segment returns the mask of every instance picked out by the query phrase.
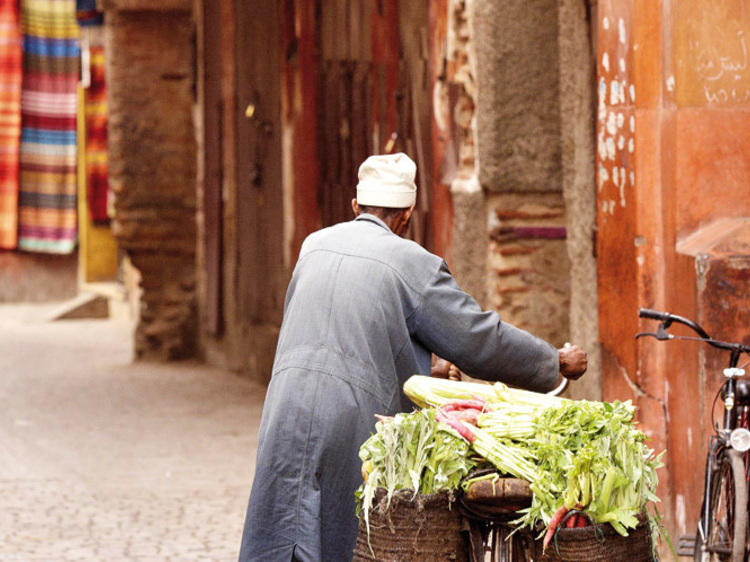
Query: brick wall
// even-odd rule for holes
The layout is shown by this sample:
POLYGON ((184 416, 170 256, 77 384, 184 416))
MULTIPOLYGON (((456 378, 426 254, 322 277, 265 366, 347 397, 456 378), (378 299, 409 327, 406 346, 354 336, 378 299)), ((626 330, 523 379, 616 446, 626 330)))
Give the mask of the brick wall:
POLYGON ((141 314, 136 330, 136 356, 140 358, 175 359, 194 355, 197 330, 195 264, 196 148, 192 114, 194 99, 194 28, 190 3, 173 1, 162 3, 112 0, 106 3, 106 44, 108 59, 110 126, 110 182, 115 195, 116 217, 112 227, 119 245, 126 252, 141 278, 141 314))

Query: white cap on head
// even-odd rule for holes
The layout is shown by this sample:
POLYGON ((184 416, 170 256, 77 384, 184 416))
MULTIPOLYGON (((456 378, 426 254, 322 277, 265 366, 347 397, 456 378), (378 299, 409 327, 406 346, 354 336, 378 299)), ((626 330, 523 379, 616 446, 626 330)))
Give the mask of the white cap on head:
POLYGON ((396 153, 394 154, 374 155, 369 157, 360 165, 358 174, 359 182, 357 186, 357 201, 359 205, 393 208, 408 208, 416 203, 416 185, 414 181, 416 172, 416 165, 405 153, 396 153))

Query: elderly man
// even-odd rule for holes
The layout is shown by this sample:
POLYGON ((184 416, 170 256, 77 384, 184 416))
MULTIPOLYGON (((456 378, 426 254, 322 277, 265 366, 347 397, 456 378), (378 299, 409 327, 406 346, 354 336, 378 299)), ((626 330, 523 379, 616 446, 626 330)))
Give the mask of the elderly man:
POLYGON ((586 370, 586 354, 574 345, 561 350, 501 320, 495 312, 484 311, 456 283, 443 260, 401 236, 406 231, 416 201, 415 165, 405 154, 371 156, 360 166, 356 200, 351 201, 356 219, 315 232, 305 240, 287 292, 283 321, 261 423, 255 477, 249 502, 240 555, 240 561, 350 561, 357 535, 354 493, 361 481, 358 449, 374 429, 374 413, 389 415, 414 408, 402 392, 402 383, 414 373, 430 374, 432 352, 473 376, 539 391, 554 389, 560 374, 575 380, 586 370))

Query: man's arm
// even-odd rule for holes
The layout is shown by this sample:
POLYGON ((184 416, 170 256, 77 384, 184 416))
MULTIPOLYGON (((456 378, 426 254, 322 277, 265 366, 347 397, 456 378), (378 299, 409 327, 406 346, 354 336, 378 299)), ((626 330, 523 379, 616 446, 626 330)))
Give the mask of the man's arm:
POLYGON ((573 346, 573 350, 562 353, 543 340, 500 320, 499 315, 494 312, 482 311, 477 302, 459 287, 443 263, 424 290, 423 299, 412 320, 415 336, 429 349, 439 356, 458 366, 461 370, 475 377, 490 380, 499 380, 515 386, 541 391, 548 391, 555 387, 560 373, 569 378, 580 376, 582 350, 573 346), (561 359, 566 366, 562 370, 561 359))

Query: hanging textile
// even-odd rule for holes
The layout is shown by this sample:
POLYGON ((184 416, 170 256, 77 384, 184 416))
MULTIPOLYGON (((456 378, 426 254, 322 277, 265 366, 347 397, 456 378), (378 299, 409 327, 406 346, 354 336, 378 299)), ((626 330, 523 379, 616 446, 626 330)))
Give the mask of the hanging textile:
POLYGON ((105 58, 103 46, 90 46, 89 62, 90 83, 86 91, 85 105, 86 127, 85 149, 86 153, 86 166, 88 206, 91 219, 95 224, 105 224, 109 222, 108 203, 109 197, 107 147, 107 128, 108 124, 105 76, 105 58))
POLYGON ((18 0, 0 2, 0 249, 15 249, 17 245, 18 185, 19 146, 21 129, 21 107, 22 53, 18 0))
POLYGON ((77 8, 77 18, 80 26, 97 26, 103 24, 103 12, 97 9, 97 0, 76 0, 77 8))
POLYGON ((21 0, 23 40, 23 56, 22 125, 20 157, 19 232, 18 248, 23 250, 54 253, 70 253, 75 247, 77 234, 76 225, 76 120, 79 56, 78 29, 75 0, 21 0))

